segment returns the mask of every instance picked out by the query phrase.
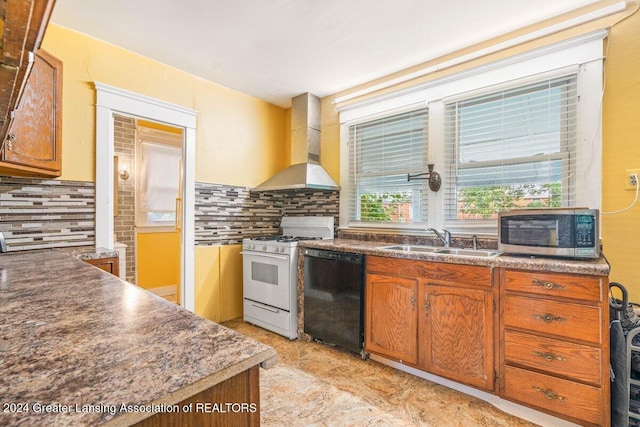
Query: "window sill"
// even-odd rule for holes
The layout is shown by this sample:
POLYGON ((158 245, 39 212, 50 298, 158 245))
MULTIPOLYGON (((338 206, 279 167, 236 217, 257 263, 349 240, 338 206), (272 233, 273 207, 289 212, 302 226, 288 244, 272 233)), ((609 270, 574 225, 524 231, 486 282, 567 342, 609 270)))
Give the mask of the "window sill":
POLYGON ((178 231, 173 225, 167 226, 158 226, 146 225, 144 226, 136 226, 135 230, 138 233, 173 233, 178 231))

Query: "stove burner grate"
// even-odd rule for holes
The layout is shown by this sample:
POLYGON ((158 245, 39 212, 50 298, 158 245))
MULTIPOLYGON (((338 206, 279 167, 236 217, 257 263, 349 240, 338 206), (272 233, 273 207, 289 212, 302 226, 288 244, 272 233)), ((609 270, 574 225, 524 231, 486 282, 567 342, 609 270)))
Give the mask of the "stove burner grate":
POLYGON ((322 239, 319 237, 312 237, 294 236, 290 236, 282 235, 284 236, 280 236, 275 240, 278 242, 297 242, 303 240, 315 240, 322 239))
POLYGON ((266 236, 263 236, 251 238, 251 240, 258 241, 277 241, 280 236, 278 235, 270 235, 266 236))

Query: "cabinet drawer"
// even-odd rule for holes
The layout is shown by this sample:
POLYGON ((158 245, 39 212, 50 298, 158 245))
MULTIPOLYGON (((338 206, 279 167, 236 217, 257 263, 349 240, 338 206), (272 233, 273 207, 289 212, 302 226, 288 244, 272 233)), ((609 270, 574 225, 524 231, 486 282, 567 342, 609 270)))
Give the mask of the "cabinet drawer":
POLYGON ((603 425, 603 399, 602 392, 599 388, 581 384, 518 368, 507 366, 505 370, 505 397, 539 408, 556 413, 564 418, 568 416, 598 425, 603 425))
POLYGON ((579 381, 586 382, 599 386, 602 382, 601 375, 602 352, 599 348, 582 345, 569 342, 512 331, 505 331, 505 356, 506 362, 521 365, 559 375, 566 376, 579 381))
POLYGON ((601 309, 598 307, 540 299, 534 299, 518 296, 508 295, 505 299, 505 327, 513 327, 596 343, 600 344, 602 340, 601 321, 601 309))
POLYGON ((598 277, 588 276, 569 275, 507 270, 504 278, 506 290, 523 292, 567 298, 594 301, 601 301, 602 295, 602 279, 598 277))
POLYGON ((490 267, 427 261, 410 260, 372 256, 367 256, 366 266, 367 273, 382 274, 398 277, 402 277, 410 279, 428 279, 430 283, 439 284, 452 284, 457 285, 462 284, 466 286, 478 286, 484 288, 488 288, 492 286, 492 272, 490 267))

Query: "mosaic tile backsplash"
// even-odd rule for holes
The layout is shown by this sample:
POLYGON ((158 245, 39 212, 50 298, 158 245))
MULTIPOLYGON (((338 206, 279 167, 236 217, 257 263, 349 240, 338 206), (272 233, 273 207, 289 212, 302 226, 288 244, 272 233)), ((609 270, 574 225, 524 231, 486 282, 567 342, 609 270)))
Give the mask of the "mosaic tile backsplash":
MULTIPOLYGON (((95 184, 91 182, 31 179, 0 176, 0 231, 4 235, 9 251, 95 245, 95 184)), ((280 233, 279 225, 282 216, 300 216, 307 215, 334 216, 337 228, 339 211, 339 191, 299 190, 292 191, 251 193, 248 188, 206 183, 196 183, 195 228, 195 245, 208 245, 241 243, 242 238, 280 233)))
POLYGON ((47 180, 7 177, 1 176, 0 181, 0 231, 4 235, 9 251, 91 245, 95 245, 95 183, 87 182, 47 180))
POLYGON ((301 190, 251 193, 247 187, 236 187, 218 184, 196 183, 195 230, 196 245, 207 245, 240 243, 243 238, 280 233, 279 225, 282 215, 293 216, 317 215, 324 216, 334 216, 336 227, 338 223, 339 207, 339 191, 301 190))

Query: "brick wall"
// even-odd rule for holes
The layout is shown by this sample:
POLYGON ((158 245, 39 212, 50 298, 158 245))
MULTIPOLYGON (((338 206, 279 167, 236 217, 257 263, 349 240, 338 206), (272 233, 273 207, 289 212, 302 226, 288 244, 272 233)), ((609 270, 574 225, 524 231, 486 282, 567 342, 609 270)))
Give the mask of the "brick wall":
POLYGON ((118 198, 117 202, 118 206, 117 215, 114 216, 114 230, 116 237, 116 241, 123 243, 127 245, 126 254, 126 280, 135 283, 135 179, 136 175, 135 170, 135 119, 116 115, 114 115, 114 147, 115 153, 119 158, 119 165, 127 164, 130 177, 126 180, 118 177, 118 198))

